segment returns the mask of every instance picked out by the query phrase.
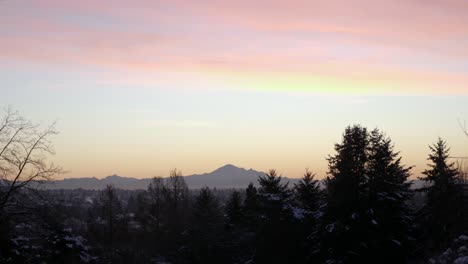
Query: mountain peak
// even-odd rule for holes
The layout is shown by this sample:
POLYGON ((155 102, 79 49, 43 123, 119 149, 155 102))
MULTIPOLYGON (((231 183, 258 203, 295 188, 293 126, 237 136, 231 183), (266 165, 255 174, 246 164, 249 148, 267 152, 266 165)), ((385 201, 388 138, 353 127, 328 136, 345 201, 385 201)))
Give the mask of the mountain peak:
POLYGON ((117 180, 132 179, 132 178, 120 176, 115 174, 108 176, 102 179, 105 180, 117 180))
POLYGON ((220 166, 220 170, 222 168, 240 168, 232 164, 227 164, 221 167, 220 166))
POLYGON ((237 167, 231 164, 227 164, 213 171, 212 173, 223 173, 221 174, 236 172, 241 171, 245 170, 244 169, 237 167))

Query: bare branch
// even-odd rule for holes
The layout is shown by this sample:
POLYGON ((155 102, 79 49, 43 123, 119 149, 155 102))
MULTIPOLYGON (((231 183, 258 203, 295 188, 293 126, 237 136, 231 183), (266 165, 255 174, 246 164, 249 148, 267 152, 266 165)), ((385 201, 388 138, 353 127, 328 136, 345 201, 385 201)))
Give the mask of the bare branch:
POLYGON ((50 137, 57 134, 54 122, 43 131, 38 131, 39 126, 21 117, 17 112, 7 109, 4 117, 0 119, 0 175, 2 182, 0 193, 0 211, 7 207, 10 201, 14 202, 13 195, 23 189, 28 189, 38 183, 50 180, 57 174, 63 173, 62 169, 52 163, 48 164, 47 160, 49 155, 55 154, 50 137))
POLYGON ((465 121, 463 121, 463 124, 461 120, 458 120, 459 125, 463 133, 468 137, 468 129, 465 121))

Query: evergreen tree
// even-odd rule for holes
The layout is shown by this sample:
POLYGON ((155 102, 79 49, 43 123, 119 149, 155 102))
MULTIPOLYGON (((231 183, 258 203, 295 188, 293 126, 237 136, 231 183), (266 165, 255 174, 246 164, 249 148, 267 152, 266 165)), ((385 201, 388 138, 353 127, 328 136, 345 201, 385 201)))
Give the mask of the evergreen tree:
POLYGON ((245 215, 244 220, 247 227, 251 230, 255 230, 257 225, 257 221, 259 206, 259 199, 256 187, 252 184, 254 183, 249 183, 249 184, 245 191, 245 197, 243 205, 243 210, 245 215))
POLYGON ((325 183, 326 183, 328 199, 328 214, 333 218, 347 217, 358 209, 365 195, 365 187, 366 181, 365 166, 367 159, 368 134, 367 129, 358 125, 347 127, 343 135, 343 139, 341 144, 335 144, 336 155, 328 157, 329 165, 329 171, 325 183))
POLYGON ((226 204, 225 209, 229 224, 234 225, 236 225, 240 223, 243 219, 244 212, 243 211, 241 194, 237 191, 233 191, 229 198, 229 199, 226 204))
POLYGON ((276 170, 271 170, 264 176, 259 176, 258 183, 259 181, 260 187, 259 191, 261 194, 272 195, 278 195, 282 197, 280 198, 286 198, 289 194, 287 190, 288 188, 288 183, 281 183, 282 177, 277 174, 276 170))
POLYGON ((430 240, 432 245, 438 248, 447 246, 451 238, 456 235, 461 224, 459 219, 463 219, 462 214, 462 203, 463 199, 460 187, 457 181, 458 172, 453 163, 448 163, 449 153, 450 149, 447 146, 446 142, 439 138, 438 142, 430 147, 431 152, 428 159, 432 163, 428 164, 429 168, 423 172, 424 176, 421 179, 429 183, 429 187, 423 189, 427 194, 427 204, 422 213, 425 219, 425 236, 430 240))
POLYGON ((278 175, 275 170, 271 170, 264 176, 259 176, 258 182, 260 183, 259 194, 260 217, 265 220, 277 221, 277 220, 281 221, 289 212, 285 209, 289 209, 291 194, 290 190, 288 188, 288 183, 281 183, 282 177, 278 175))
POLYGON ((410 168, 403 166, 397 152, 394 152, 391 140, 385 137, 377 129, 369 133, 366 128, 357 125, 346 128, 342 143, 335 145, 336 154, 329 158, 329 174, 326 181, 328 203, 324 218, 324 234, 322 234, 322 251, 329 260, 348 262, 378 262, 384 257, 386 262, 405 262, 406 252, 402 248, 407 246, 410 220, 409 211, 405 203, 410 196, 408 178, 410 168))
POLYGON ((225 262, 223 258, 226 257, 224 245, 220 240, 223 229, 222 228, 222 218, 219 204, 216 198, 212 192, 208 187, 204 187, 200 191, 199 195, 196 197, 193 209, 193 223, 191 243, 192 243, 193 253, 190 263, 221 263, 225 262))
POLYGON ((228 262, 235 263, 245 263, 249 261, 254 253, 255 236, 256 226, 259 209, 258 202, 257 191, 253 184, 250 184, 246 190, 245 198, 242 202, 242 196, 240 192, 236 191, 232 192, 226 204, 225 208, 227 225, 223 233, 225 240, 224 242, 229 250, 229 254, 233 258, 228 262))
POLYGON ((197 228, 206 229, 214 225, 215 224, 219 224, 220 222, 221 213, 219 204, 216 198, 212 192, 208 187, 203 187, 200 191, 199 195, 195 198, 195 202, 193 207, 194 223, 197 228))
POLYGON ((291 193, 288 187, 288 183, 282 183, 282 177, 278 175, 275 170, 271 170, 264 176, 259 176, 258 180, 260 185, 259 192, 259 222, 256 234, 257 238, 256 243, 255 259, 256 263, 297 263, 303 255, 297 254, 297 231, 299 231, 295 224, 292 210, 293 206, 291 198, 291 193), (294 255, 290 252, 296 252, 294 255))
POLYGON ((320 188, 320 184, 318 180, 314 179, 316 175, 307 170, 303 177, 299 182, 299 183, 295 185, 295 190, 296 196, 301 208, 305 209, 309 211, 313 212, 318 210, 320 206, 322 197, 322 192, 320 188))
POLYGON ((319 238, 317 235, 320 218, 322 214, 323 200, 323 191, 321 190, 319 181, 315 179, 315 174, 307 170, 306 171, 301 180, 294 186, 296 208, 291 208, 303 218, 296 222, 295 227, 299 229, 301 235, 297 236, 298 249, 303 251, 306 262, 314 262, 311 260, 316 259, 317 252, 319 249, 319 238))
POLYGON ((399 153, 394 151, 394 147, 392 141, 384 136, 377 128, 370 133, 369 138, 367 173, 367 190, 369 198, 366 216, 370 221, 372 225, 370 230, 367 244, 370 254, 369 258, 372 260, 383 258, 387 261, 395 263, 401 263, 406 261, 411 241, 411 228, 412 216, 407 204, 407 200, 413 195, 410 189, 411 184, 408 180, 411 168, 401 165, 401 157, 399 157, 399 153))
POLYGON ((361 241, 366 230, 361 221, 357 221, 359 215, 365 212, 365 201, 366 195, 365 191, 366 179, 365 169, 367 160, 368 133, 366 128, 356 125, 345 129, 342 142, 335 145, 336 155, 328 157, 329 165, 329 171, 326 179, 327 203, 327 207, 324 218, 324 228, 325 233, 322 238, 322 251, 329 259, 341 261, 354 261, 363 241, 361 241))

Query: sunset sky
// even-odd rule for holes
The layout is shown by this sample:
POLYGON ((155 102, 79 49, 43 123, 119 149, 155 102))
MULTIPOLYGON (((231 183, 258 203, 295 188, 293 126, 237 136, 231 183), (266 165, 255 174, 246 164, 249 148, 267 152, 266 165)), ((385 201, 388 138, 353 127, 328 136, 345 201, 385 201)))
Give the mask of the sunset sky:
POLYGON ((306 167, 323 177, 327 169, 326 156, 333 153, 333 144, 339 142, 345 127, 352 124, 361 124, 370 128, 378 127, 392 138, 406 165, 415 165, 414 177, 425 168, 428 146, 440 136, 447 141, 454 156, 468 156, 468 139, 461 131, 459 121, 468 123, 468 0, 410 0, 244 1, 179 1, 104 1, 0 0, 0 107, 11 106, 30 119, 45 124, 58 120, 59 135, 54 138, 56 153, 53 160, 70 172, 60 177, 104 177, 111 174, 136 177, 166 176, 171 168, 177 167, 185 174, 209 172, 227 163, 258 170, 275 168, 285 176, 299 178, 306 167))

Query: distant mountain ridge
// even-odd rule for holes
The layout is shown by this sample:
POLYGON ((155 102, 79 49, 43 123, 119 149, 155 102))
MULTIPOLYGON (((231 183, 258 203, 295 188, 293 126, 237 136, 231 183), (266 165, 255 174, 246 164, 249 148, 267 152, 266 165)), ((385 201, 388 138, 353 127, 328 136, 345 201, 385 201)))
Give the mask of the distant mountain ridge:
MULTIPOLYGON (((195 189, 207 186, 211 188, 246 188, 250 182, 251 182, 258 187, 258 176, 265 176, 265 173, 251 169, 246 169, 235 166, 231 164, 228 164, 208 173, 183 176, 189 188, 195 189)), ((94 178, 96 177, 74 178, 67 178, 62 180, 58 180, 45 184, 45 189, 103 189, 106 185, 111 184, 117 188, 133 190, 140 189, 147 189, 148 186, 152 178, 139 179, 130 177, 124 177, 116 175, 112 175, 102 179, 94 178)), ((291 185, 298 182, 300 179, 291 179, 283 176, 283 181, 287 182, 291 185)))

